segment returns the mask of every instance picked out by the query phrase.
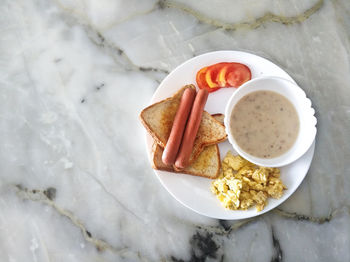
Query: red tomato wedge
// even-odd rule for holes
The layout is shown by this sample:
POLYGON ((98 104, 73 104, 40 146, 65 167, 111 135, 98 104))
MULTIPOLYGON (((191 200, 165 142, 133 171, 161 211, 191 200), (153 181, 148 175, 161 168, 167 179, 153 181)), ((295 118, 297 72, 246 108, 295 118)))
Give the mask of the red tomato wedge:
POLYGON ((197 72, 196 79, 199 88, 203 89, 204 88, 211 92, 215 91, 223 87, 238 87, 247 81, 251 79, 251 71, 246 65, 238 63, 230 62, 223 62, 215 64, 203 68, 197 72))
POLYGON ((207 82, 206 79, 206 75, 209 68, 210 67, 205 67, 203 68, 197 72, 196 79, 197 84, 200 89, 207 89, 209 93, 210 92, 213 92, 219 89, 220 88, 213 86, 215 87, 210 87, 207 82))

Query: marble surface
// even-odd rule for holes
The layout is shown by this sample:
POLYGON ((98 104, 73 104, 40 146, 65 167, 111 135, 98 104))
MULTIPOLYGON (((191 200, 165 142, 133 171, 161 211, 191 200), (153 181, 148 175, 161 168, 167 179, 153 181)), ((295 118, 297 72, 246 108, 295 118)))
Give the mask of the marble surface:
POLYGON ((350 261, 350 170, 348 164, 350 157, 350 41, 350 2, 346 0, 275 1, 271 0, 204 1, 70 0, 2 0, 0 6, 0 182, 0 261, 260 261, 350 261), (303 88, 314 103, 318 119, 318 131, 315 155, 308 176, 292 197, 276 209, 256 218, 239 221, 221 221, 204 217, 184 207, 171 197, 161 185, 153 173, 146 154, 143 129, 138 119, 139 111, 147 105, 161 80, 179 64, 194 56, 214 50, 243 50, 265 57, 285 69, 303 88))

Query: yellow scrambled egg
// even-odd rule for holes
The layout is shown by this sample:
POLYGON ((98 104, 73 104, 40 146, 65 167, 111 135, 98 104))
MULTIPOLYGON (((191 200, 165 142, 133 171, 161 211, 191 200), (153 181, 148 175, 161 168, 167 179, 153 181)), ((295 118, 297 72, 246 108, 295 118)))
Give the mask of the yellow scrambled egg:
POLYGON ((244 159, 240 155, 235 156, 229 151, 222 162, 222 168, 218 179, 213 180, 211 190, 222 203, 223 207, 233 210, 245 210, 255 205, 257 210, 260 211, 267 205, 268 197, 279 198, 283 195, 283 190, 287 188, 282 182, 280 178, 280 170, 277 168, 269 168, 257 166, 244 159))

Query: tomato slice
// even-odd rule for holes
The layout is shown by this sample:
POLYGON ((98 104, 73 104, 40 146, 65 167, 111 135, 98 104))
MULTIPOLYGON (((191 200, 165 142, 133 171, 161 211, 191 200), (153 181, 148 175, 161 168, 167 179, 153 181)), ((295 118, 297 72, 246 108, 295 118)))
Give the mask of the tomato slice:
POLYGON ((210 88, 217 88, 221 87, 217 81, 217 77, 222 68, 226 66, 229 63, 223 62, 221 63, 219 63, 209 66, 205 76, 206 80, 207 83, 210 88))
POLYGON ((226 76, 227 71, 229 67, 229 65, 225 65, 220 71, 217 76, 216 82, 217 82, 220 87, 227 87, 226 76))
POLYGON ((225 73, 226 87, 232 86, 237 88, 243 84, 251 79, 251 73, 250 69, 246 66, 242 64, 238 63, 231 63, 227 68, 225 73))
POLYGON ((209 92, 213 92, 219 89, 214 87, 212 88, 207 84, 206 79, 206 74, 209 68, 210 67, 205 67, 203 68, 197 72, 196 79, 197 84, 200 89, 207 89, 208 91, 209 92))
POLYGON ((218 71, 213 68, 208 68, 208 69, 205 74, 205 80, 207 84, 210 88, 217 88, 219 87, 215 80, 213 82, 213 79, 216 79, 217 72, 218 71))

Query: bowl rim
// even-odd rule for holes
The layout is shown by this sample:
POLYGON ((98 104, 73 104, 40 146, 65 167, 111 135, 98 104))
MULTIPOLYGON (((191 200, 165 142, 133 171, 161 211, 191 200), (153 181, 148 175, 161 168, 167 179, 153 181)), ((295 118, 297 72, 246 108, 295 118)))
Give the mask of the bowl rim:
MULTIPOLYGON (((311 99, 308 99, 304 91, 295 83, 287 79, 279 77, 273 76, 265 76, 252 79, 248 81, 239 87, 232 95, 228 101, 225 108, 225 114, 224 121, 226 132, 228 136, 228 140, 235 150, 240 155, 249 161, 257 165, 268 167, 280 167, 285 166, 295 161, 305 154, 312 144, 315 139, 316 134, 317 130, 316 126, 317 120, 314 115, 315 111, 312 107, 311 99), (315 130, 313 130, 310 138, 306 145, 300 150, 293 154, 293 150, 299 146, 300 146, 300 142, 297 144, 302 128, 300 118, 301 117, 296 102, 293 100, 278 92, 278 93, 282 95, 292 103, 296 110, 299 118, 300 123, 299 132, 295 142, 290 149, 281 155, 273 158, 262 158, 251 155, 240 148, 233 136, 230 129, 230 119, 231 113, 234 107, 241 99, 243 97, 258 90, 251 90, 249 91, 236 101, 233 103, 234 98, 241 94, 247 88, 261 81, 265 81, 268 80, 284 82, 288 85, 292 85, 294 88, 292 92, 298 94, 298 99, 305 99, 306 106, 310 108, 310 113, 314 119, 314 126, 315 130)), ((259 89, 260 91, 265 89, 259 89)), ((267 89, 266 89, 268 91, 272 91, 267 89)))

